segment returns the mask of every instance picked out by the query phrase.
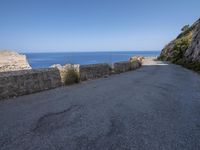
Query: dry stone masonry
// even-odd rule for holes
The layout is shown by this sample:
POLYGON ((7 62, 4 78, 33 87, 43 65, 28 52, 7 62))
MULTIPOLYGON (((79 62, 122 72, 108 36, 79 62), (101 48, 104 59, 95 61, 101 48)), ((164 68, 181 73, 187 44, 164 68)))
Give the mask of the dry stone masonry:
POLYGON ((0 73, 0 99, 3 99, 11 97, 23 95, 37 92, 41 91, 58 87, 62 85, 60 75, 59 70, 55 68, 51 68, 47 69, 27 70, 18 71, 6 72, 0 73))
POLYGON ((137 69, 138 68, 141 66, 141 62, 137 60, 138 61, 133 60, 135 61, 126 61, 114 63, 114 69, 113 69, 115 73, 121 73, 137 69))
POLYGON ((98 78, 110 75, 110 66, 107 64, 94 64, 90 65, 81 65, 80 68, 80 80, 83 81, 85 80, 98 78))

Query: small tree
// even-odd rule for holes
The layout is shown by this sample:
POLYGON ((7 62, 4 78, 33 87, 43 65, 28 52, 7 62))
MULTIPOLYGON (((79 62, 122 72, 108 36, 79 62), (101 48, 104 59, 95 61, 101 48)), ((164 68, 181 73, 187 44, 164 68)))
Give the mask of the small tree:
POLYGON ((189 25, 185 25, 181 30, 183 32, 184 32, 189 29, 190 26, 189 25))

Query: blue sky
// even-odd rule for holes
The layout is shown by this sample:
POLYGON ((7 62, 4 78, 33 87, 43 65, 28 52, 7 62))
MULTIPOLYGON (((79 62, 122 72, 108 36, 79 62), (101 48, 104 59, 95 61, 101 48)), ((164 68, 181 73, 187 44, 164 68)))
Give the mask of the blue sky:
POLYGON ((186 24, 190 24, 197 20, 200 16, 200 0, 0 0, 0 49, 12 49, 21 52, 25 52, 72 51, 101 51, 124 50, 158 50, 162 49, 164 45, 177 36, 182 26, 186 24))

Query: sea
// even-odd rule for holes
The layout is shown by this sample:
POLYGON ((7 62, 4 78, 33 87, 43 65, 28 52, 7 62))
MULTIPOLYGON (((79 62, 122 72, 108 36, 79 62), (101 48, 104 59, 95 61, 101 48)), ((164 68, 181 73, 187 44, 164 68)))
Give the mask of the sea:
POLYGON ((90 64, 105 63, 112 64, 116 62, 123 61, 127 61, 130 57, 135 56, 145 56, 143 57, 152 56, 158 56, 160 53, 160 51, 156 50, 158 51, 122 51, 102 52, 61 52, 41 53, 23 53, 27 56, 29 63, 33 69, 42 68, 47 68, 54 64, 62 64, 60 65, 69 64, 90 64))

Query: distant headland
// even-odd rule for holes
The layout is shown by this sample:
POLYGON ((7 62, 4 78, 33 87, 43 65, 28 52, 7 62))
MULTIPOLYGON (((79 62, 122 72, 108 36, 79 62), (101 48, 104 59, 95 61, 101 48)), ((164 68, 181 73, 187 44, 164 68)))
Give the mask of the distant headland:
POLYGON ((19 54, 16 52, 9 50, 4 50, 0 51, 0 72, 11 71, 24 70, 31 69, 31 66, 29 64, 25 55, 19 54))

